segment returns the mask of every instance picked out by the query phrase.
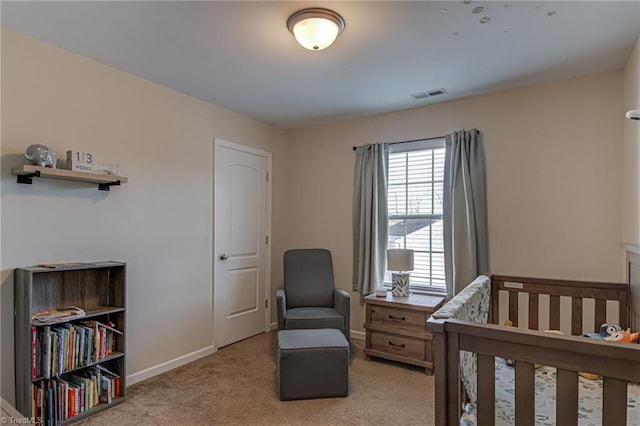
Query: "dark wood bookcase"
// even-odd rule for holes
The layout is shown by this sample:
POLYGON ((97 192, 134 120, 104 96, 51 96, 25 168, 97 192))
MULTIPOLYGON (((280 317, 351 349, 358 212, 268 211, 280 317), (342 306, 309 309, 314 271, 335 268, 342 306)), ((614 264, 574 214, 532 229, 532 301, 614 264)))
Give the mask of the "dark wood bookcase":
POLYGON ((33 416, 34 392, 34 385, 46 387, 49 380, 65 380, 73 375, 80 376, 89 369, 95 370, 98 364, 119 377, 119 396, 112 398, 110 403, 102 402, 59 423, 68 424, 81 420, 125 401, 126 377, 125 347, 126 271, 125 262, 103 262, 56 264, 15 269, 15 365, 16 407, 25 417, 33 416), (33 315, 40 312, 63 308, 68 306, 75 306, 85 310, 85 315, 81 317, 61 318, 48 325, 50 327, 62 327, 96 321, 105 324, 111 323, 118 333, 113 333, 114 347, 109 354, 78 367, 69 369, 55 375, 34 377, 34 358, 33 327, 37 331, 47 326, 33 324, 33 315))

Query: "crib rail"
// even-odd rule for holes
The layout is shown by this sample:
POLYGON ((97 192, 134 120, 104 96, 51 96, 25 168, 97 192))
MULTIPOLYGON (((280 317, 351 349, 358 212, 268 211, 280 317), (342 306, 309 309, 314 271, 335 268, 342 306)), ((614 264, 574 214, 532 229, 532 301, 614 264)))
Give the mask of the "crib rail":
MULTIPOLYGON (((447 356, 446 369, 447 394, 448 412, 445 420, 436 420, 436 424, 458 424, 461 406, 459 384, 459 351, 464 350, 478 354, 478 426, 494 424, 495 418, 495 400, 494 357, 507 357, 516 360, 515 371, 516 382, 515 397, 516 424, 521 425, 533 425, 535 419, 534 406, 534 367, 536 363, 558 368, 557 391, 563 402, 557 405, 556 424, 577 424, 578 414, 578 371, 585 371, 603 376, 603 425, 626 425, 627 382, 640 382, 640 371, 637 367, 640 356, 640 345, 616 343, 585 339, 580 337, 543 334, 539 332, 516 329, 506 329, 497 325, 473 323, 455 320, 430 320, 433 327, 437 323, 444 327, 446 335, 446 349, 435 346, 439 357, 447 356)), ((435 375, 441 374, 443 370, 438 370, 435 375)))
POLYGON ((528 320, 527 329, 536 330, 540 329, 540 308, 539 303, 541 296, 545 295, 549 297, 548 323, 550 329, 560 329, 560 298, 563 296, 571 298, 570 312, 571 334, 576 335, 582 334, 583 328, 583 321, 584 301, 589 298, 594 300, 595 309, 590 315, 593 321, 593 327, 585 327, 597 332, 601 324, 606 322, 607 314, 607 301, 617 301, 617 308, 618 324, 625 328, 629 326, 629 285, 620 283, 605 283, 518 277, 492 275, 490 321, 495 324, 499 324, 499 292, 508 292, 508 319, 517 327, 521 320, 519 310, 519 295, 525 293, 528 297, 528 320))
POLYGON ((460 350, 477 353, 478 381, 478 426, 493 425, 495 421, 495 357, 515 359, 515 414, 518 425, 534 425, 535 363, 557 368, 557 391, 564 403, 557 405, 556 418, 557 424, 577 425, 578 401, 578 371, 589 372, 603 376, 603 425, 625 425, 626 421, 627 382, 640 382, 640 371, 637 367, 640 356, 640 345, 606 342, 574 336, 540 333, 542 315, 548 315, 549 329, 560 329, 562 297, 569 297, 571 301, 569 314, 571 333, 577 335, 582 334, 583 325, 593 325, 593 330, 598 330, 600 325, 605 322, 611 306, 616 306, 618 322, 623 327, 629 326, 629 284, 572 281, 493 275, 492 279, 489 324, 474 323, 450 319, 429 319, 427 327, 433 334, 435 384, 436 425, 458 425, 462 409, 462 389, 459 370, 460 350), (508 292, 508 319, 521 328, 506 328, 499 325, 499 292, 508 292), (518 311, 522 293, 528 298, 528 315, 518 311), (549 297, 548 312, 541 310, 540 299, 549 297), (583 324, 583 317, 592 318, 589 324, 583 324), (587 299, 594 299, 593 303, 583 303, 587 299), (608 306, 608 301, 618 302, 608 306), (593 306, 592 312, 586 309, 593 306))

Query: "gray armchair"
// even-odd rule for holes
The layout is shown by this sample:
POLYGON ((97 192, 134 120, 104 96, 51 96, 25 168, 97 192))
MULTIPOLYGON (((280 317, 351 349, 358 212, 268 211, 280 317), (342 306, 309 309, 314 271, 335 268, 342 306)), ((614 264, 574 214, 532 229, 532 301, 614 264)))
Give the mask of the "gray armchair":
POLYGON ((334 287, 333 268, 331 253, 325 249, 293 249, 285 252, 284 257, 284 289, 278 289, 276 295, 278 322, 278 329, 304 329, 333 328, 341 330, 349 342, 350 335, 350 293, 334 287))

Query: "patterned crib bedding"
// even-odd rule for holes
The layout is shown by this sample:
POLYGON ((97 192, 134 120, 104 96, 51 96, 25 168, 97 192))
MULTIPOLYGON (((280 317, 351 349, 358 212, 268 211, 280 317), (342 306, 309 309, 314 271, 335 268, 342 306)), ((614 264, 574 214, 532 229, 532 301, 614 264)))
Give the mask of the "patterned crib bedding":
MULTIPOLYGON (((496 368, 495 399, 496 403, 495 412, 495 425, 515 425, 515 368, 506 365, 505 359, 496 357, 495 364, 496 368)), ((556 380, 556 368, 543 366, 535 370, 536 381, 535 388, 535 425, 555 425, 556 392, 555 388, 556 380)), ((602 426, 601 411, 602 379, 596 380, 589 380, 579 376, 579 403, 578 424, 582 426, 602 426)), ((627 426, 640 426, 640 384, 629 384, 627 394, 627 426)), ((460 426, 473 426, 477 424, 475 404, 468 404, 460 421, 460 426)))

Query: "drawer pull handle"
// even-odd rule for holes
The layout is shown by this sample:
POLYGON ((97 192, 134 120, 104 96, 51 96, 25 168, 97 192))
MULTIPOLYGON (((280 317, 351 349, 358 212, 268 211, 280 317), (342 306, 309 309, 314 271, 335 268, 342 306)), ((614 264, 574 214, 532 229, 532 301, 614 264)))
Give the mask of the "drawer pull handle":
POLYGON ((392 348, 397 349, 401 349, 405 348, 405 344, 397 344, 389 341, 388 343, 392 348))
POLYGON ((390 314, 388 315, 389 319, 390 319, 394 321, 404 321, 407 319, 404 317, 396 317, 390 314))

